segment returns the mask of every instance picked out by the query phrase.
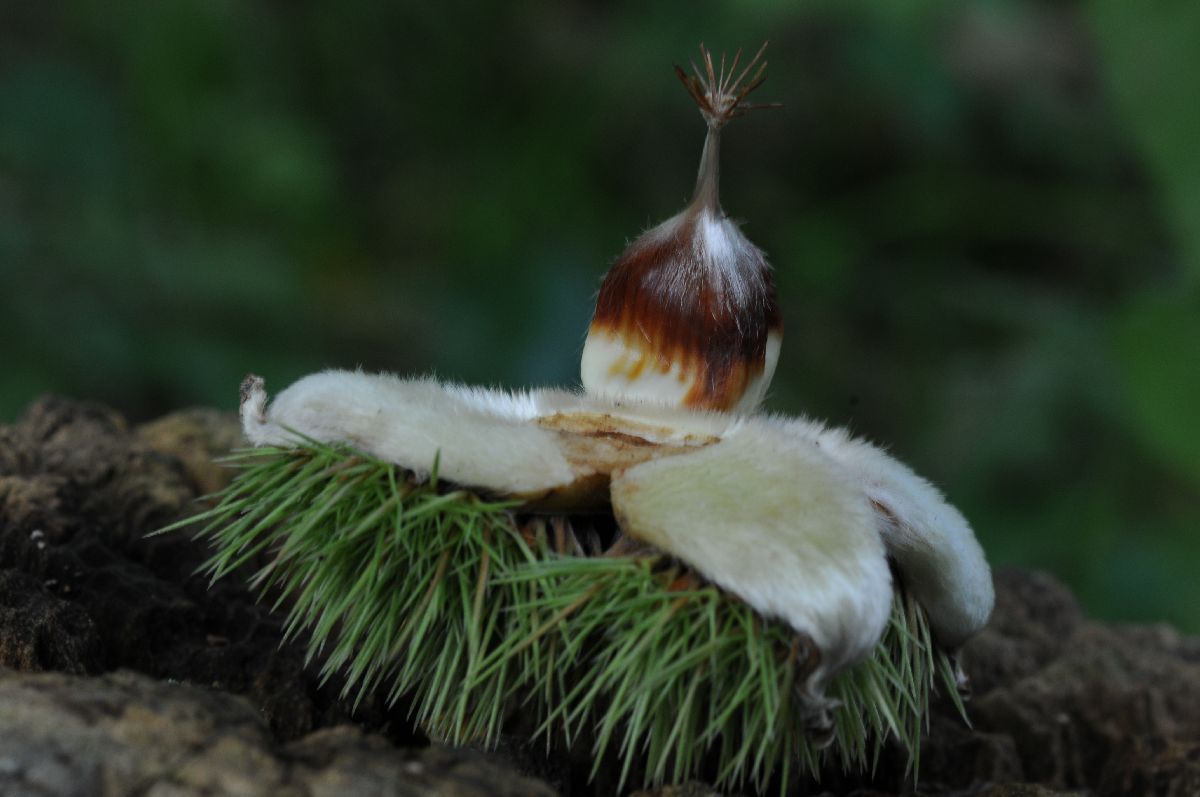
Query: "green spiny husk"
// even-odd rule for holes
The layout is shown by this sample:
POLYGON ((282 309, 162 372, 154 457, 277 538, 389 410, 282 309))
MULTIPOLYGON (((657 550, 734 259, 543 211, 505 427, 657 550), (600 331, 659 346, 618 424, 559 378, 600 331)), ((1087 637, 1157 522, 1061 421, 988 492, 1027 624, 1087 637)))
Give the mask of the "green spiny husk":
POLYGON ((649 785, 684 781, 715 760, 717 788, 778 782, 782 791, 796 774, 816 774, 828 758, 847 771, 873 767, 886 740, 892 736, 907 748, 915 774, 930 696, 938 680, 960 709, 951 659, 935 647, 922 609, 900 591, 887 630, 869 659, 836 677, 828 692, 835 699, 833 743, 820 750, 807 738, 799 685, 805 674, 798 638, 782 622, 765 621, 737 598, 688 576, 678 563, 657 554, 589 557, 558 555, 542 534, 519 530, 511 510, 516 506, 438 484, 437 475, 421 483, 399 468, 348 448, 306 440, 296 448, 264 448, 241 452, 227 460, 240 471, 209 509, 163 530, 196 524, 217 550, 202 570, 214 581, 249 565, 252 586, 286 613, 285 637, 306 639, 308 659, 319 662, 323 679, 341 673, 345 693, 359 698, 382 689, 392 703, 403 699, 426 732, 452 743, 494 743, 513 709, 532 705, 548 744, 591 742, 597 769, 609 752, 620 757, 622 784, 632 775, 649 785))

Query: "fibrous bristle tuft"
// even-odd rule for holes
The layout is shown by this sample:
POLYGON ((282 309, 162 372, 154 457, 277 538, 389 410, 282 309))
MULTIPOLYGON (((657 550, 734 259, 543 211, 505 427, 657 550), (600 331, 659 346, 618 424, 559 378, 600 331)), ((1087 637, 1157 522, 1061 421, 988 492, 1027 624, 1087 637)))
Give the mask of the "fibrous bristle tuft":
POLYGON ((710 127, 719 128, 732 118, 744 115, 753 110, 782 107, 780 103, 746 104, 742 101, 765 81, 767 62, 762 58, 768 45, 765 41, 758 51, 738 73, 743 50, 738 49, 727 70, 724 53, 720 57, 719 68, 715 66, 711 52, 701 43, 700 50, 703 69, 692 63, 693 74, 687 73, 682 67, 675 66, 676 73, 696 102, 710 127))

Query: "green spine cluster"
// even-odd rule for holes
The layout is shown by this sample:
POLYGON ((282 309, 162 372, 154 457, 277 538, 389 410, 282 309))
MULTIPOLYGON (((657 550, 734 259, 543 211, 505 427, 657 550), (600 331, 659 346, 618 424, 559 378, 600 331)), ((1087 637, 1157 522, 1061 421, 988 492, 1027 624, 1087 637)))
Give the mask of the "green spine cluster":
POLYGON ((952 661, 934 646, 924 614, 916 603, 898 591, 888 628, 870 658, 834 679, 828 695, 836 700, 832 743, 820 749, 806 735, 800 684, 804 674, 803 644, 783 623, 766 620, 729 594, 690 576, 678 563, 659 555, 585 556, 556 554, 543 534, 517 528, 511 502, 496 502, 439 483, 436 474, 421 482, 400 468, 348 448, 307 441, 295 448, 264 448, 241 452, 228 459, 239 473, 208 509, 164 530, 197 524, 216 550, 203 569, 213 581, 244 569, 258 594, 286 613, 285 637, 302 639, 325 679, 340 675, 345 695, 357 698, 382 690, 391 702, 402 702, 426 732, 448 742, 494 744, 513 710, 535 708, 538 730, 548 743, 591 744, 597 769, 615 753, 622 785, 632 776, 648 785, 683 781, 715 762, 717 787, 778 784, 784 792, 793 776, 817 773, 828 760, 849 771, 873 767, 886 740, 894 736, 907 750, 915 773, 931 693, 939 681, 959 707, 952 661))

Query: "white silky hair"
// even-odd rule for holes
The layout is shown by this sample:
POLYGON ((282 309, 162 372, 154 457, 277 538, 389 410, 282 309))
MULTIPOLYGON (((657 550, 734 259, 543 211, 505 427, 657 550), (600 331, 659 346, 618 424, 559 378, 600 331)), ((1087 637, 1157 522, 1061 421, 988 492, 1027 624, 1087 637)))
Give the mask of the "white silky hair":
POLYGON ((571 483, 575 476, 560 447, 560 436, 535 421, 554 415, 589 414, 630 421, 655 442, 669 443, 703 435, 720 441, 688 453, 645 462, 614 475, 611 498, 625 532, 664 549, 767 616, 779 618, 813 639, 823 654, 818 681, 867 654, 886 624, 892 592, 886 557, 894 559, 904 585, 924 607, 940 644, 955 649, 985 624, 994 600, 990 570, 969 525, 933 486, 875 446, 811 420, 689 410, 633 400, 619 401, 556 389, 516 392, 443 384, 431 378, 406 378, 353 371, 326 371, 303 378, 280 393, 269 406, 262 379, 249 378, 243 388, 242 419, 246 436, 256 445, 296 445, 303 435, 324 442, 343 442, 426 476, 436 457, 443 479, 504 494, 533 495, 571 483))
POLYGON ((441 382, 431 377, 403 377, 344 370, 328 370, 301 378, 276 396, 269 404, 262 379, 248 377, 240 410, 244 433, 253 445, 296 445, 303 435, 325 443, 342 442, 426 477, 436 456, 439 460, 439 474, 450 481, 503 493, 532 494, 569 484, 575 477, 562 452, 556 433, 533 423, 548 416, 586 413, 643 424, 655 443, 678 443, 695 436, 721 437, 742 420, 728 413, 689 410, 635 400, 615 402, 572 391, 553 389, 510 391, 441 382))
POLYGON ((760 251, 744 235, 737 224, 723 214, 708 208, 701 208, 696 220, 697 227, 693 242, 693 255, 697 261, 706 265, 710 273, 720 279, 732 296, 735 303, 745 303, 751 294, 751 282, 761 291, 766 276, 765 259, 760 251), (744 269, 742 263, 763 263, 761 269, 744 269))
POLYGON ((719 211, 704 207, 698 209, 688 208, 650 229, 631 244, 630 248, 660 245, 665 240, 690 238, 690 250, 677 252, 675 266, 664 270, 673 283, 670 293, 682 296, 691 291, 699 267, 703 275, 719 283, 729 295, 729 301, 735 304, 746 303, 754 290, 763 291, 768 272, 764 255, 741 231, 739 225, 719 211), (695 224, 691 236, 686 236, 680 232, 688 223, 695 224), (748 269, 745 264, 754 264, 748 269))
POLYGON ((332 370, 306 376, 278 394, 268 408, 261 380, 244 391, 242 421, 245 435, 255 445, 293 446, 300 441, 296 433, 327 443, 340 442, 427 476, 436 459, 441 477, 457 483, 513 494, 535 493, 570 483, 575 476, 560 448, 555 434, 529 422, 539 413, 530 394, 445 385, 432 378, 400 378, 392 375, 332 370))
POLYGON ((741 424, 720 442, 688 454, 647 461, 613 478, 612 501, 619 523, 628 534, 675 555, 721 587, 735 594, 766 618, 778 618, 813 641, 820 653, 820 666, 810 675, 809 692, 819 694, 833 674, 865 657, 878 641, 888 621, 893 593, 885 552, 870 507, 848 473, 810 442, 799 446, 764 423, 741 424))
POLYGON ((811 420, 774 418, 767 421, 781 433, 812 441, 845 469, 876 509, 879 531, 906 588, 926 611, 936 640, 947 649, 955 650, 986 625, 994 604, 994 585, 984 553, 966 519, 932 484, 875 445, 850 435, 846 429, 830 428, 811 420))

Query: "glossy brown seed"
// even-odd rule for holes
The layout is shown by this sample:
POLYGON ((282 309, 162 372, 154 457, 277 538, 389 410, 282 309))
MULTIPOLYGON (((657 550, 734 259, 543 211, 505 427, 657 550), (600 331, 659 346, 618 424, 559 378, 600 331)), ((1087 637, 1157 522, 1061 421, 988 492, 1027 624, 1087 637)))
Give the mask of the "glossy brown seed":
POLYGON ((675 68, 707 121, 708 130, 693 199, 684 211, 642 235, 618 258, 602 284, 584 352, 582 371, 584 385, 590 392, 701 409, 754 409, 772 377, 782 333, 782 324, 770 268, 764 256, 724 214, 718 199, 720 130, 727 121, 753 107, 741 101, 765 79, 761 50, 738 75, 739 50, 728 73, 714 70, 710 53, 701 47, 705 72, 689 75, 675 68))

